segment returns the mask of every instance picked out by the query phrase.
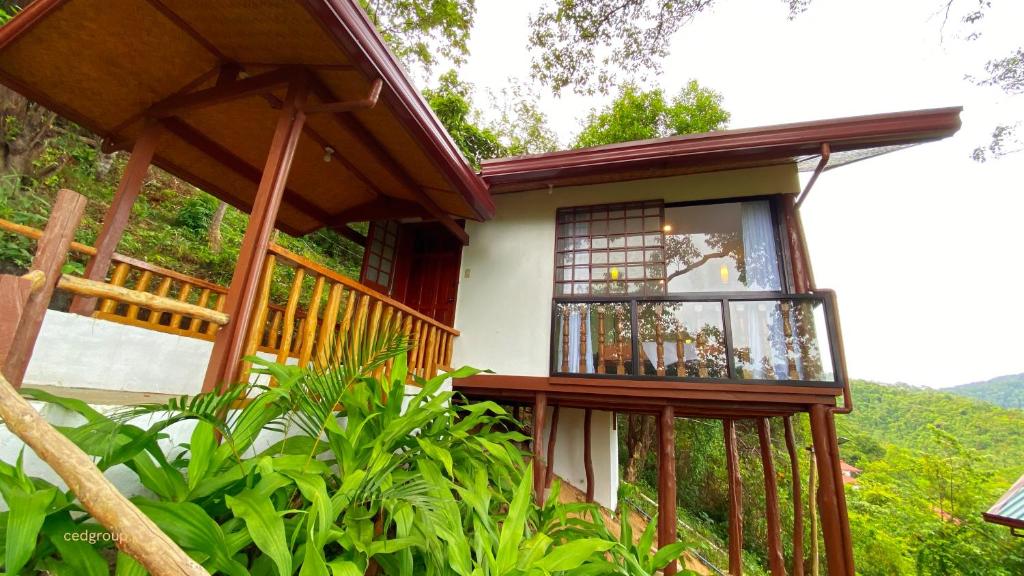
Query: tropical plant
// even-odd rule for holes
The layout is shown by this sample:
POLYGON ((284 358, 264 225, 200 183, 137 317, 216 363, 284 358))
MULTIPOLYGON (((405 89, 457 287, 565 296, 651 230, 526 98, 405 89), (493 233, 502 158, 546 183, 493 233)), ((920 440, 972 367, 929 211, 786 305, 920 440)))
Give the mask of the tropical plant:
MULTIPOLYGON (((468 403, 443 386, 448 379, 478 372, 467 367, 426 380, 412 376, 419 389, 407 388, 406 337, 384 330, 368 338, 342 343, 334 354, 305 369, 248 358, 273 385, 241 384, 223 391, 130 408, 105 416, 84 403, 27 389, 30 399, 57 404, 82 416, 84 425, 60 430, 95 458, 103 471, 123 464, 146 490, 132 501, 188 553, 213 573, 239 575, 457 574, 461 575, 536 574, 646 574, 681 553, 679 545, 651 554, 649 537, 637 546, 614 539, 593 504, 558 504, 558 484, 544 507, 533 504, 531 472, 517 443, 527 439, 504 409, 492 402, 468 403), (171 445, 170 438, 186 421, 194 425, 186 444, 171 445), (144 429, 139 422, 155 417, 156 421, 144 429)), ((20 462, 0 465, 0 489, 11 510, 2 516, 5 573, 44 569, 53 574, 107 574, 110 562, 119 574, 144 574, 130 558, 114 551, 112 537, 79 508, 73 495, 43 481, 25 477, 20 462)))

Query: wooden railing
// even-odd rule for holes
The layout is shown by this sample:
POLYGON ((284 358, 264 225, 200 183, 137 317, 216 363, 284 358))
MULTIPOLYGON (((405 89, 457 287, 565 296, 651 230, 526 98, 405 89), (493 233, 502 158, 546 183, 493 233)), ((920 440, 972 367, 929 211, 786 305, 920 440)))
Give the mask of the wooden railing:
MULTIPOLYGON (((322 363, 335 356, 343 342, 375 338, 378 333, 397 328, 408 337, 412 347, 408 354, 409 372, 422 377, 434 376, 439 369, 450 366, 454 340, 459 332, 385 295, 277 245, 271 245, 262 277, 255 318, 247 340, 246 355, 258 350, 276 351, 278 361, 283 363, 289 356, 297 358, 299 364, 322 363), (274 284, 291 286, 283 307, 270 306, 271 288, 274 284)), ((249 367, 243 365, 243 376, 249 367)))
MULTIPOLYGON (((263 274, 255 315, 247 341, 246 356, 259 351, 275 355, 281 363, 295 358, 301 366, 332 356, 328 347, 350 339, 370 338, 392 327, 399 327, 413 345, 407 356, 410 372, 422 377, 432 376, 441 368, 450 366, 456 330, 334 271, 276 245, 271 245, 263 274), (275 295, 272 288, 276 285, 291 286, 287 294, 275 295)), ((228 288, 120 254, 114 254, 108 285, 217 312, 223 311, 228 288)), ((148 307, 143 299, 127 299, 114 292, 103 294, 94 316, 106 320, 199 339, 213 340, 220 326, 202 314, 187 314, 148 307)), ((43 231, 0 219, 0 230, 37 240, 43 231)), ((94 247, 74 242, 69 249, 85 256, 95 255, 94 247)), ((250 368, 243 364, 243 374, 250 368)))

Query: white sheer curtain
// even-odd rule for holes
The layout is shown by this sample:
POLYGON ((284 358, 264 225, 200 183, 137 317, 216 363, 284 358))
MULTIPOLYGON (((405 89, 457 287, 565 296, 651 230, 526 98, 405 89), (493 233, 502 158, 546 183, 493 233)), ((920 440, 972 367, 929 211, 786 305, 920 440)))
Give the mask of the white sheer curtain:
MULTIPOLYGON (((752 291, 779 291, 781 287, 774 228, 769 204, 765 201, 742 202, 741 225, 744 255, 745 286, 752 291)), ((744 307, 748 341, 750 349, 751 375, 755 380, 769 377, 761 358, 767 357, 776 379, 788 378, 788 367, 781 309, 777 303, 750 302, 744 307)))
POLYGON ((586 343, 585 373, 594 373, 593 336, 591 325, 590 304, 571 305, 569 315, 569 339, 568 362, 569 372, 579 372, 580 362, 580 332, 581 322, 585 321, 587 338, 586 343))

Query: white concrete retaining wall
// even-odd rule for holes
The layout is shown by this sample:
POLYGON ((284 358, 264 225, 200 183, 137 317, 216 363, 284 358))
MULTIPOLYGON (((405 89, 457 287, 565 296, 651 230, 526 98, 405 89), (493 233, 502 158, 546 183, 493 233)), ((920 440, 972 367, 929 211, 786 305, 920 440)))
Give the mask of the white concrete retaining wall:
MULTIPOLYGON (((592 414, 591 428, 592 440, 592 458, 595 480, 594 500, 605 507, 614 510, 617 504, 618 478, 618 455, 617 436, 614 426, 614 413, 595 410, 592 414)), ((554 473, 580 490, 586 492, 586 478, 583 455, 584 451, 583 433, 584 425, 584 409, 560 408, 558 433, 556 437, 554 457, 554 473)), ((544 454, 551 431, 550 415, 544 437, 544 454)))

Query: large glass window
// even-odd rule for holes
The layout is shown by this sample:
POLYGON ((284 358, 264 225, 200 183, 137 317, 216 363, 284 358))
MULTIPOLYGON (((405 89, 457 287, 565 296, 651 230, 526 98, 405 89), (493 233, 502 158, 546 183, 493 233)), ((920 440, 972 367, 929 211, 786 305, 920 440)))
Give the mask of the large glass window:
POLYGON ((559 209, 557 219, 555 295, 659 294, 664 292, 665 262, 662 248, 663 206, 661 201, 644 202, 559 209))
POLYGON ((762 291, 781 291, 781 275, 770 203, 765 200, 671 207, 665 208, 664 239, 667 289, 669 293, 762 291))
POLYGON ((370 226, 367 249, 364 255, 362 282, 384 293, 390 293, 394 270, 394 265, 400 222, 393 220, 373 221, 370 226))

